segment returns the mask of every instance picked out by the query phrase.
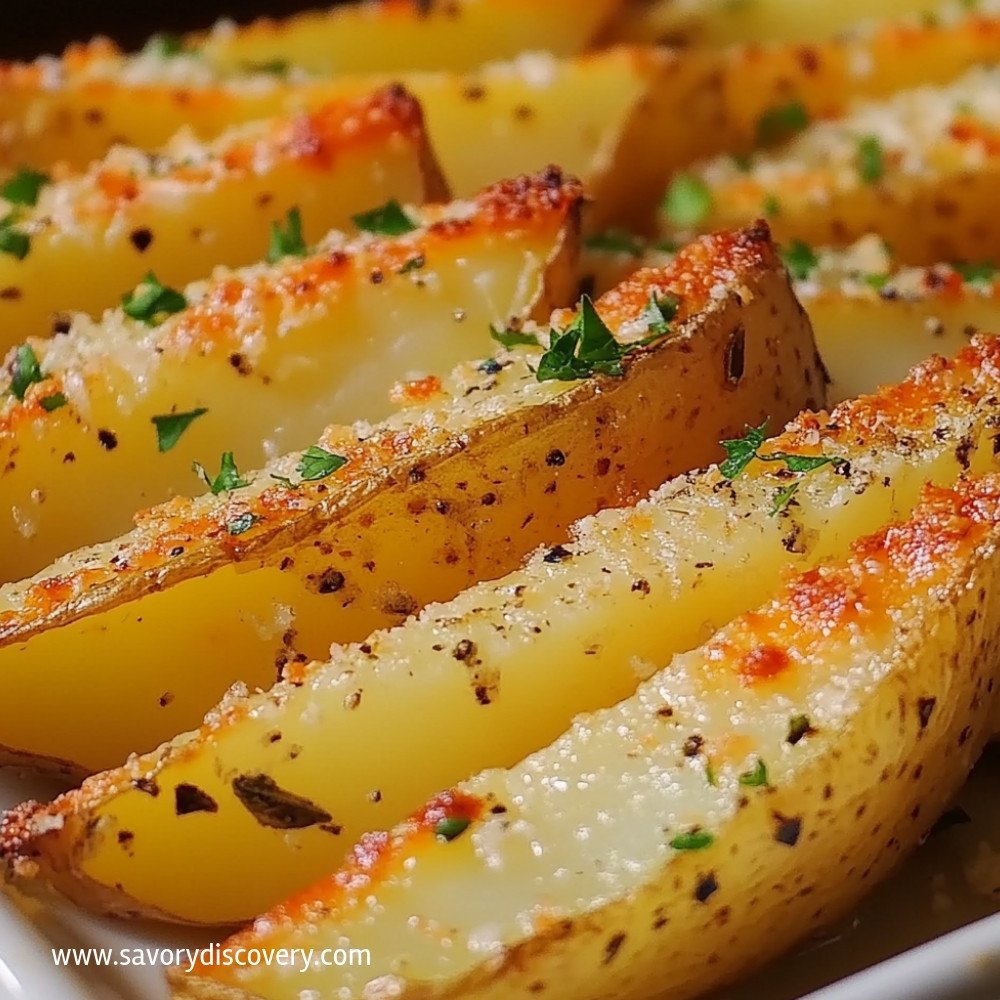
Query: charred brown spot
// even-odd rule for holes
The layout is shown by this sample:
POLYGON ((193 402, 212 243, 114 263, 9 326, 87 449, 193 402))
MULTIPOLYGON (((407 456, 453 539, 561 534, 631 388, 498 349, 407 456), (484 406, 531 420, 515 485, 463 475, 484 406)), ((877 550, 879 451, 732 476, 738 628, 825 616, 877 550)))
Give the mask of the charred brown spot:
POLYGON ((185 783, 181 783, 175 787, 175 814, 179 816, 194 813, 203 812, 214 813, 218 812, 218 804, 208 793, 194 785, 185 783))
POLYGON ((160 791, 158 784, 153 779, 143 778, 138 778, 132 780, 132 785, 136 790, 155 798, 159 795, 160 791))
POLYGON ((560 449, 552 449, 545 458, 546 465, 554 467, 562 466, 565 462, 565 455, 560 449))
POLYGON ((543 561, 547 563, 557 563, 572 557, 572 553, 562 545, 557 545, 544 554, 543 561))
POLYGON ((140 253, 144 253, 153 242, 154 236, 150 229, 144 227, 133 230, 129 235, 129 239, 135 249, 140 253))
POLYGON ((616 956, 620 950, 626 939, 626 933, 620 932, 612 936, 605 946, 603 964, 608 965, 616 956))
POLYGON ((332 817, 328 812, 306 798, 279 787, 271 777, 261 773, 237 776, 232 783, 233 791, 240 802, 262 826, 283 830, 300 829, 332 821, 332 817))
POLYGON ((472 640, 464 639, 456 644, 453 653, 455 659, 461 661, 467 661, 475 656, 477 649, 476 645, 472 640))
POLYGON ((0 299, 7 301, 16 301, 21 299, 22 293, 18 287, 14 286, 7 286, 0 289, 0 299))
POLYGON ((694 733, 685 740, 683 747, 683 753, 685 757, 695 757, 700 753, 704 745, 704 739, 700 734, 694 733))
POLYGON ((741 324, 731 333, 725 349, 725 359, 724 363, 726 384, 730 387, 735 387, 741 380, 745 372, 746 356, 745 346, 746 342, 745 330, 741 324))
POLYGON ((98 430, 98 439, 101 445, 105 450, 112 451, 118 446, 118 439, 116 434, 112 431, 107 429, 102 428, 98 430))
POLYGON ((694 896, 697 901, 701 903, 705 903, 713 895, 717 892, 719 887, 714 871, 706 874, 700 875, 695 887, 694 896))
POLYGON ((317 585, 317 591, 321 594, 329 594, 338 592, 345 586, 345 577, 343 573, 332 568, 328 568, 320 575, 317 585))
POLYGON ((775 825, 774 830, 774 841, 792 847, 796 845, 801 833, 802 821, 801 817, 788 817, 776 812, 773 815, 775 825))
POLYGON ((918 716, 921 730, 926 729, 936 705, 936 697, 923 697, 918 700, 917 706, 918 708, 918 716))

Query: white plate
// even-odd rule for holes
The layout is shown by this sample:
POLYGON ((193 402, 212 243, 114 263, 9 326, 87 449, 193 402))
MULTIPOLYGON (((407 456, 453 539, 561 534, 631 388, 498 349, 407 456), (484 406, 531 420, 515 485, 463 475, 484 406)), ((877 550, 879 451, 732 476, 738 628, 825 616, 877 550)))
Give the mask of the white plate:
MULTIPOLYGON (((997 1000, 1000 992, 1000 825, 1000 747, 991 747, 957 802, 972 819, 934 834, 894 878, 874 892, 848 922, 769 967, 751 981, 719 994, 714 1000, 793 1000, 820 988, 812 1000, 997 1000), (947 933, 979 920, 954 934, 947 933)), ((161 967, 55 968, 51 948, 200 947, 212 938, 205 933, 146 924, 134 925, 84 916, 66 904, 27 900, 10 892, 0 895, 0 1000, 168 1000, 161 967)), ((0 771, 0 808, 26 797, 51 795, 53 789, 14 771, 0 771)))

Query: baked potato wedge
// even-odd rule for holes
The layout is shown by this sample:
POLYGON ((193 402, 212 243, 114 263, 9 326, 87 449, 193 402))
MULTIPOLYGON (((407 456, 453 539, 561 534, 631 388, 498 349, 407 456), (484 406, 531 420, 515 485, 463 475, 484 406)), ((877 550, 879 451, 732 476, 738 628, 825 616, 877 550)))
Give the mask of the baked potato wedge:
POLYGON ((223 72, 238 72, 254 66, 272 66, 277 73, 283 64, 319 74, 413 71, 423 69, 465 71, 486 62, 513 57, 524 50, 545 50, 557 55, 572 55, 586 50, 621 5, 623 0, 481 0, 461 0, 449 3, 428 3, 417 0, 378 0, 374 3, 338 5, 325 9, 308 11, 278 20, 264 18, 238 28, 223 22, 207 33, 193 34, 182 41, 181 52, 191 53, 223 72))
MULTIPOLYGON (((237 576, 230 565, 110 612, 115 628, 98 636, 100 614, 39 635, 10 659, 28 680, 0 706, 0 742, 93 765, 165 728, 155 696, 169 684, 189 719, 227 671, 202 664, 206 677, 182 676, 177 664, 212 658, 193 607, 211 608, 204 625, 217 632, 225 620, 226 649, 251 683, 265 685, 280 636, 237 635, 219 601, 266 621, 277 601, 295 612, 296 646, 311 640, 311 656, 332 639, 364 639, 311 666, 286 654, 282 682, 268 692, 229 697, 199 729, 89 782, 51 807, 53 838, 25 836, 42 825, 46 806, 7 822, 5 850, 14 868, 24 856, 89 905, 192 922, 223 923, 245 918, 323 872, 331 853, 389 814, 400 820, 432 790, 489 762, 512 761, 560 732, 576 712, 628 695, 638 682, 631 666, 615 667, 588 624, 592 656, 574 682, 564 673, 577 659, 560 653, 551 665, 521 653, 535 635, 549 651, 559 635, 575 649, 581 638, 548 617, 550 600, 560 599, 569 515, 641 495, 662 468, 684 469, 717 452, 716 429, 738 422, 737 412, 790 411, 792 400, 823 392, 808 328, 771 253, 763 230, 698 243, 682 252, 672 270, 643 272, 601 301, 609 324, 645 335, 651 292, 671 290, 682 298, 673 333, 623 357, 624 377, 599 377, 580 383, 542 382, 514 355, 502 359, 489 411, 507 410, 495 434, 461 428, 459 408, 435 421, 468 442, 457 464, 408 456, 397 475, 420 470, 396 512, 386 489, 373 523, 374 504, 304 536, 237 576), (51 736, 15 715, 39 697, 45 664, 55 665, 53 643, 90 644, 99 659, 84 687, 112 663, 151 629, 174 629, 162 669, 146 652, 140 684, 132 661, 121 659, 117 707, 142 700, 124 725, 109 717, 105 733, 76 732, 48 692, 47 711, 61 717, 51 736), (539 589, 526 603, 510 595, 510 583, 481 585, 397 629, 371 636, 371 626, 397 623, 403 615, 381 613, 377 604, 387 582, 406 590, 407 610, 516 568, 524 551, 544 540, 549 546, 524 573, 539 589), (195 816, 174 801, 189 786, 215 805, 195 816), (168 878, 162 852, 185 857, 185 879, 168 878), (234 877, 242 857, 256 857, 260 878, 234 877), (282 798, 303 807, 284 819, 266 812, 282 798), (717 378, 722 382, 711 397, 688 390, 717 378), (445 730, 450 736, 431 747, 421 734, 445 730), (520 623, 509 633, 502 623, 505 606, 520 623), (316 582, 325 579, 337 593, 316 597, 316 582), (342 752, 350 767, 329 769, 342 752), (220 845, 234 866, 218 864, 220 845)), ((274 517, 266 496, 241 498, 241 508, 274 517)), ((81 715, 80 691, 67 691, 66 712, 81 715)), ((135 564, 144 541, 137 538, 123 556, 135 564)), ((573 573, 582 597, 591 584, 573 573)), ((82 712, 92 726, 99 703, 82 712)))
MULTIPOLYGON (((828 398, 835 402, 875 390, 879 385, 900 380, 915 365, 933 353, 953 355, 978 332, 1000 331, 1000 272, 989 260, 925 266, 901 266, 880 237, 870 233, 846 249, 813 247, 797 240, 782 249, 798 297, 809 315, 829 379, 828 398)), ((649 242, 633 234, 613 231, 591 235, 585 242, 580 268, 586 287, 599 296, 641 267, 666 267, 674 252, 670 245, 649 242)))
MULTIPOLYGON (((917 15, 930 19, 943 10, 940 0, 881 0, 876 6, 864 0, 845 0, 839 3, 804 4, 796 0, 752 0, 746 3, 733 3, 729 0, 628 0, 614 18, 604 38, 611 43, 721 46, 740 43, 813 42, 842 35, 875 17, 882 19, 911 17, 917 27, 917 15)), ((991 2, 976 3, 963 6, 997 10, 991 2)))
POLYGON ((191 465, 231 450, 245 467, 255 467, 311 441, 331 422, 382 419, 394 410, 390 395, 405 403, 410 380, 445 375, 459 362, 491 350, 488 327, 548 318, 554 307, 575 299, 581 189, 579 183, 555 170, 494 184, 470 201, 408 209, 400 219, 413 230, 398 236, 329 237, 315 253, 232 272, 217 270, 212 280, 189 286, 175 305, 189 305, 161 323, 110 310, 99 323, 76 315, 64 336, 28 342, 11 353, 0 386, 0 581, 27 578, 62 553, 127 532, 137 509, 200 490, 191 465), (38 368, 30 385, 24 370, 38 368))
POLYGON ((156 156, 120 145, 82 174, 47 179, 37 173, 21 172, 3 189, 26 202, 0 201, 4 239, 0 259, 0 354, 23 337, 46 335, 68 310, 100 315, 150 273, 173 288, 206 275, 218 264, 243 265, 262 259, 273 241, 272 225, 289 226, 289 212, 297 213, 289 239, 271 252, 299 254, 333 228, 350 228, 353 214, 393 199, 409 204, 447 200, 448 191, 427 140, 418 103, 401 87, 389 87, 363 99, 333 102, 314 112, 235 128, 207 147, 182 134, 156 156))
POLYGON ((663 235, 676 241, 703 227, 709 230, 765 214, 782 244, 797 239, 813 244, 843 246, 870 232, 879 232, 902 263, 927 264, 943 260, 978 260, 995 256, 1000 236, 992 215, 981 210, 1000 194, 1000 104, 994 99, 1000 84, 1000 66, 973 68, 949 85, 906 90, 884 101, 859 104, 842 120, 816 123, 775 152, 761 151, 744 161, 722 156, 674 178, 664 197, 661 216, 663 235))
POLYGON ((585 1000, 688 1000, 748 972, 839 916, 918 844, 968 775, 984 744, 998 693, 992 679, 1000 649, 1000 476, 927 489, 910 519, 855 542, 849 558, 811 569, 782 586, 760 609, 735 620, 694 651, 680 654, 619 705, 581 718, 553 744, 507 770, 487 771, 439 795, 388 834, 368 834, 337 873, 267 913, 223 948, 304 948, 314 961, 309 967, 206 967, 171 975, 177 1000, 292 1000, 303 996, 495 998, 553 993, 585 1000), (369 962, 337 967, 333 951, 365 948, 369 962))
MULTIPOLYGON (((480 359, 461 366, 447 384, 430 377, 411 386, 410 406, 379 424, 328 427, 314 449, 274 462, 253 477, 240 475, 239 455, 208 478, 218 494, 174 501, 138 514, 136 530, 112 542, 68 554, 29 580, 0 587, 0 669, 6 685, 0 708, 0 744, 12 758, 98 771, 195 725, 234 681, 267 688, 280 668, 328 655, 331 641, 355 641, 473 583, 512 571, 535 545, 559 540, 576 517, 641 494, 665 477, 716 458, 719 439, 770 413, 782 421, 824 394, 823 376, 807 321, 795 301, 765 228, 707 238, 684 250, 670 269, 639 274, 597 303, 600 316, 627 340, 653 330, 668 333, 621 359, 622 373, 584 376, 583 362, 564 360, 557 374, 574 381, 539 380, 540 347, 489 357, 493 344, 484 326, 480 359), (669 323, 650 312, 651 294, 678 296, 678 312, 669 323), (48 725, 40 727, 29 708, 45 702, 48 725)), ((573 312, 555 318, 559 328, 573 319, 573 312)))

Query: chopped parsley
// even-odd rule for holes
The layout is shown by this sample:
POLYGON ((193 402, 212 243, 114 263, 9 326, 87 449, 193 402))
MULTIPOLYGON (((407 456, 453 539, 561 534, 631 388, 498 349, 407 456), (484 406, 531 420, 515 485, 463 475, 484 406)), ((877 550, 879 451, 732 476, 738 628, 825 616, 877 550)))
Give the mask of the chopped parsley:
POLYGON ((150 37, 142 50, 143 54, 169 58, 183 54, 185 50, 185 43, 181 36, 171 33, 159 33, 150 37))
POLYGON ((383 205, 370 211, 352 216, 352 220, 359 230, 379 235, 392 236, 404 235, 418 228, 405 212, 397 200, 391 199, 383 205))
POLYGON ((792 717, 789 721, 789 725, 788 732, 786 736, 786 742, 793 745, 797 744, 800 740, 809 734, 815 732, 812 726, 809 716, 801 714, 792 717))
POLYGON ((47 412, 52 412, 63 407, 67 404, 67 398, 62 392, 57 392, 44 398, 39 401, 42 408, 47 412))
POLYGON ((680 244, 675 241, 667 239, 654 243, 652 247, 653 250, 659 253, 668 254, 675 254, 680 248, 680 244))
POLYGON ((986 284, 991 283, 997 278, 997 265, 991 261, 981 262, 959 262, 952 265, 954 269, 966 283, 981 283, 986 284))
POLYGON ((122 297, 122 307, 125 314, 150 326, 159 325, 169 316, 186 308, 188 304, 183 294, 160 283, 153 272, 149 272, 135 289, 122 297))
POLYGON ((768 194, 764 199, 762 206, 762 210, 766 217, 773 218, 779 215, 781 211, 780 203, 777 197, 773 194, 768 194))
POLYGON ((649 336, 642 343, 654 340, 670 332, 670 324, 676 315, 680 304, 679 299, 672 295, 657 295, 656 291, 651 289, 648 303, 641 316, 646 323, 649 336))
POLYGON ((418 254, 409 259, 399 268, 397 273, 401 275, 422 269, 426 265, 426 260, 423 254, 418 254))
POLYGON ((794 240, 785 248, 781 249, 781 255, 789 271, 794 279, 801 281, 806 280, 819 263, 818 257, 808 244, 800 240, 794 240))
POLYGON ((869 184, 874 184, 881 180, 885 172, 884 152, 880 141, 875 135, 868 135, 863 137, 858 141, 857 154, 857 163, 859 175, 863 181, 869 184))
POLYGON ((768 784, 768 772, 765 763, 758 757, 754 767, 740 774, 738 779, 741 786, 748 787, 766 787, 768 784))
POLYGON ((713 207, 712 195, 707 185, 699 178, 691 174, 681 173, 674 178, 663 200, 662 207, 669 222, 676 227, 684 229, 696 227, 707 218, 713 207))
POLYGON ((227 531, 232 536, 237 536, 244 533, 261 520, 258 516, 250 512, 244 512, 231 520, 227 525, 227 531))
POLYGON ((762 146, 770 146, 786 141, 809 125, 810 119, 809 113, 801 101, 793 101, 786 104, 773 107, 765 111, 758 120, 756 134, 756 144, 762 146))
POLYGON ((757 451, 766 439, 767 419, 757 427, 746 426, 746 434, 741 438, 724 440, 720 443, 728 456, 719 466, 720 471, 725 478, 732 480, 742 473, 752 460, 757 457, 757 451))
POLYGON ((626 232, 618 230, 609 230, 586 237, 584 241, 584 246, 589 249, 604 251, 612 253, 628 254, 633 257, 638 257, 642 255, 643 249, 642 241, 626 232))
POLYGON ((226 452, 222 454, 219 474, 213 478, 209 476, 203 466, 197 462, 193 462, 193 470, 205 483, 214 495, 244 487, 249 485, 249 481, 241 476, 235 462, 233 452, 226 452))
POLYGON ((448 842, 452 841, 464 832, 470 825, 471 821, 463 817, 449 817, 441 819, 436 825, 434 831, 436 837, 448 842))
POLYGON ((670 847, 675 850, 682 851, 700 850, 709 847, 714 841, 714 837, 711 833, 698 829, 675 836, 670 842, 670 847))
POLYGON ((275 76, 285 76, 291 68, 289 60, 277 59, 257 62, 251 61, 245 61, 240 64, 240 67, 243 72, 253 74, 257 73, 274 75, 275 76))
POLYGON ((50 182, 51 178, 46 174, 34 171, 25 167, 23 167, 0 188, 0 195, 9 202, 16 204, 30 206, 36 205, 41 188, 50 182))
POLYGON ((538 381, 558 380, 569 381, 590 377, 596 373, 618 376, 622 374, 621 359, 630 348, 617 342, 597 312, 589 296, 584 295, 581 300, 580 308, 573 322, 563 331, 552 331, 549 349, 542 355, 536 374, 538 381))
POLYGON ((490 329, 491 338, 506 348, 512 348, 519 345, 540 346, 538 336, 532 333, 526 333, 512 327, 500 328, 491 324, 490 329))
POLYGON ((30 385, 43 382, 45 377, 42 373, 38 359, 32 347, 28 344, 22 344, 15 351, 11 373, 10 391, 18 401, 23 401, 30 385))
POLYGON ((887 284, 889 280, 889 275, 885 274, 872 273, 864 275, 862 281, 876 291, 880 293, 887 284))
POLYGON ((151 420, 156 429, 159 453, 164 453, 169 451, 176 445, 183 434, 194 421, 208 412, 206 408, 198 408, 192 411, 153 416, 151 420))
POLYGON ((346 458, 326 450, 318 446, 310 446, 303 454, 298 465, 297 470, 304 481, 315 481, 325 478, 342 467, 347 462, 346 458))
POLYGON ((15 216, 10 214, 0 221, 0 252, 14 256, 19 260, 23 260, 28 254, 30 250, 30 237, 15 227, 15 216))
POLYGON ((307 252, 307 247, 303 238, 301 215, 298 207, 293 207, 286 214, 284 229, 280 222, 272 222, 270 228, 270 240, 266 258, 268 263, 275 264, 285 257, 292 256, 303 257, 307 252))
POLYGON ((776 492, 772 505, 769 511, 769 516, 775 516, 787 507, 794 497, 800 486, 800 482, 796 481, 789 484, 776 492))
POLYGON ((745 173, 750 171, 752 164, 752 157, 748 154, 734 154, 730 157, 733 164, 740 172, 745 173))

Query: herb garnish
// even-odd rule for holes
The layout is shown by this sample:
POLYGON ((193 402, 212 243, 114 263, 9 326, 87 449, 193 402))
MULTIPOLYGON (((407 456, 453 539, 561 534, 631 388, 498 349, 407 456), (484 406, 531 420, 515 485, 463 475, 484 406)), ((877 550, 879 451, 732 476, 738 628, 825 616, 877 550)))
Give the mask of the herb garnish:
POLYGON ((712 195, 707 185, 695 175, 681 173, 674 178, 663 200, 662 207, 669 222, 679 228, 690 228, 702 223, 711 211, 713 206, 712 195))
POLYGON ((769 511, 769 516, 775 516, 787 507, 798 490, 800 483, 796 481, 789 484, 777 492, 773 500, 772 506, 769 511))
POLYGON ((214 495, 248 486, 250 482, 241 476, 235 462, 233 452, 222 453, 220 471, 216 478, 211 478, 200 463, 194 462, 192 467, 194 472, 204 481, 214 495))
POLYGON ((285 257, 290 256, 306 256, 307 248, 303 238, 301 215, 298 207, 293 207, 286 214, 284 229, 280 222, 272 221, 270 227, 270 240, 266 258, 268 263, 275 264, 285 257))
POLYGON ((796 744, 807 735, 814 732, 809 716, 802 714, 791 717, 789 724, 788 732, 786 736, 786 742, 792 745, 796 744))
POLYGON ((56 392, 49 396, 45 397, 39 401, 42 408, 47 412, 52 412, 63 407, 67 404, 67 397, 61 392, 56 392))
POLYGON ((608 230, 603 232, 594 234, 585 238, 584 243, 585 248, 615 253, 623 253, 635 257, 641 256, 643 249, 642 243, 638 238, 620 230, 608 230))
POLYGON ((766 764, 758 757, 753 768, 746 771, 739 775, 739 785, 746 787, 764 787, 768 785, 768 774, 766 764))
POLYGON ((676 315, 681 301, 674 296, 669 294, 659 295, 654 290, 650 290, 648 303, 640 317, 646 321, 649 336, 639 343, 650 342, 670 332, 670 323, 676 315))
POLYGON ((261 520, 258 516, 250 512, 245 512, 232 519, 227 525, 228 533, 232 536, 237 536, 244 533, 261 520))
POLYGON ((258 62, 247 61, 240 63, 240 69, 246 73, 252 73, 269 74, 277 76, 284 76, 289 72, 291 65, 288 60, 278 59, 258 62))
POLYGON ((325 478, 345 465, 347 461, 345 457, 328 451, 318 446, 311 446, 303 453, 298 466, 298 471, 303 481, 315 481, 325 478))
POLYGON ((208 412, 207 408, 198 408, 192 411, 153 416, 151 420, 156 429, 159 452, 164 453, 169 451, 176 445, 183 434, 194 421, 208 412))
POLYGON ((569 381, 589 377, 597 373, 618 376, 622 374, 621 359, 628 350, 626 346, 618 343, 597 312, 590 297, 585 295, 581 298, 580 308, 573 322, 563 332, 552 330, 549 349, 542 355, 537 372, 538 381, 556 380, 569 381))
POLYGON ((801 101, 793 101, 786 104, 773 107, 765 111, 758 120, 756 134, 756 144, 762 146, 767 146, 786 141, 796 133, 806 128, 810 122, 809 113, 801 101))
POLYGON ((800 281, 806 280, 819 262, 818 258, 810 246, 802 240, 793 240, 787 247, 781 250, 781 256, 793 278, 800 281))
POLYGON ((959 274, 965 283, 991 283, 997 277, 997 265, 991 261, 984 261, 980 262, 959 262, 952 265, 954 270, 959 274))
POLYGON ((859 140, 857 150, 857 164, 860 177, 866 183, 873 184, 882 179, 885 169, 883 150, 881 143, 875 135, 866 135, 859 140))
POLYGON ((151 270, 136 288, 122 297, 122 307, 125 314, 150 326, 159 325, 169 316, 186 308, 188 304, 183 294, 172 288, 162 285, 151 270))
POLYGON ((773 218, 779 215, 781 211, 780 203, 777 197, 773 194, 768 194, 764 199, 762 205, 762 210, 767 218, 773 218))
POLYGON ((531 333, 525 333, 520 330, 510 327, 501 329, 491 324, 490 329, 490 337, 505 347, 510 348, 521 345, 539 346, 540 342, 537 336, 531 333))
POLYGON ((675 836, 670 842, 670 847, 678 851, 699 850, 706 848, 714 842, 714 836, 710 833, 706 831, 696 829, 689 832, 675 836))
POLYGON ((413 231, 418 228, 408 216, 396 199, 391 199, 383 205, 370 211, 352 216, 352 220, 359 230, 380 235, 393 236, 402 235, 413 231))
POLYGON ((182 37, 172 33, 159 33, 150 37, 143 48, 143 54, 159 56, 165 58, 170 58, 184 53, 185 45, 182 37))
POLYGON ((34 171, 25 167, 23 167, 0 188, 0 195, 9 202, 16 204, 30 206, 36 205, 41 188, 50 182, 51 178, 46 174, 34 171))
POLYGON ((22 261, 28 254, 30 250, 30 237, 15 227, 15 217, 13 213, 0 220, 0 252, 9 254, 22 261))
POLYGON ((28 344, 22 344, 15 350, 11 374, 10 390, 17 400, 23 402, 29 386, 44 381, 39 362, 33 348, 28 344))
POLYGON ((463 817, 448 817, 440 820, 435 827, 435 836, 449 842, 453 840, 463 833, 470 825, 471 821, 463 817))

